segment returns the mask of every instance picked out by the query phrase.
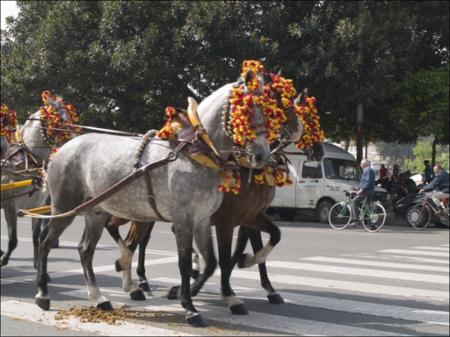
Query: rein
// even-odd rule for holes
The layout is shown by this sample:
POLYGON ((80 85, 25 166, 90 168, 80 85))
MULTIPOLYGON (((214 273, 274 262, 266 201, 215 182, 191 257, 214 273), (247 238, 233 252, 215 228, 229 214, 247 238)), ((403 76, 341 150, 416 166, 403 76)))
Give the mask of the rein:
MULTIPOLYGON (((135 133, 115 130, 95 127, 80 125, 75 124, 71 124, 72 127, 81 129, 82 130, 92 131, 94 132, 110 134, 117 135, 132 136, 143 137, 144 135, 139 133, 135 133)), ((82 132, 75 130, 68 129, 62 128, 51 128, 43 126, 33 126, 33 127, 45 129, 49 129, 74 133, 82 134, 82 132)), ((41 119, 37 118, 31 118, 28 120, 32 120, 44 122, 41 119)))

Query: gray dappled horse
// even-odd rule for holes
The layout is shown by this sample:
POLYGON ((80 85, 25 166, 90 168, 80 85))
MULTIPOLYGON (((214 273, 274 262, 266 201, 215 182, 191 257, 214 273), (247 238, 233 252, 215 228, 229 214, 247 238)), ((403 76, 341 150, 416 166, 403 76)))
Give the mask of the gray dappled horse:
MULTIPOLYGON (((177 159, 150 171, 156 210, 149 206, 147 186, 142 176, 128 184, 94 207, 81 212, 85 219, 85 228, 79 247, 81 261, 88 287, 88 295, 101 309, 111 309, 112 305, 97 286, 92 264, 93 254, 104 227, 111 215, 124 219, 140 222, 149 222, 159 220, 157 209, 162 217, 173 223, 177 244, 181 282, 180 296, 182 305, 186 312, 186 320, 193 325, 204 325, 202 318, 192 303, 189 280, 192 266, 192 242, 194 231, 197 245, 202 255, 207 256, 213 255, 213 248, 209 218, 221 204, 224 195, 217 188, 221 181, 219 171, 196 164, 181 151, 177 159)), ((135 152, 141 141, 136 138, 91 133, 79 136, 62 146, 50 162, 48 169, 48 186, 52 200, 52 217, 47 227, 42 231, 40 239, 39 269, 37 277, 38 293, 35 298, 37 305, 47 311, 51 305, 45 275, 47 271, 47 259, 52 244, 73 221, 75 214, 72 210, 89 199, 103 192, 132 172, 135 152)), ((203 126, 219 153, 222 160, 227 160, 233 149, 232 139, 224 133, 221 123, 221 113, 228 102, 232 87, 239 83, 232 83, 222 87, 203 100, 198 107, 198 116, 203 126)), ((255 167, 263 167, 270 158, 270 150, 264 116, 260 108, 255 106, 252 118, 253 125, 257 125, 256 138, 251 144, 251 160, 255 167)), ((143 165, 167 158, 173 151, 168 141, 154 139, 144 148, 140 161, 143 165)), ((257 94, 262 94, 263 82, 257 94)))
MULTIPOLYGON (((7 223, 8 233, 8 247, 6 252, 1 255, 1 266, 7 265, 11 254, 16 247, 18 242, 17 237, 17 217, 16 213, 20 209, 34 208, 48 204, 49 200, 49 194, 45 186, 41 189, 34 190, 34 185, 23 187, 1 192, 1 207, 4 211, 5 218, 7 223), (32 194, 26 193, 35 190, 32 194)), ((41 122, 39 116, 39 112, 32 114, 22 127, 18 126, 21 137, 23 141, 23 145, 33 156, 36 160, 38 165, 42 166, 44 162, 48 160, 51 148, 43 137, 41 130, 41 122)), ((31 172, 20 175, 13 174, 12 172, 16 171, 16 167, 7 161, 5 157, 9 146, 6 140, 2 138, 2 158, 1 168, 2 172, 1 179, 2 184, 21 181, 29 179, 37 174, 31 172)), ((41 219, 32 219, 32 224, 34 255, 34 267, 37 268, 38 239, 41 228, 48 221, 41 219)))
MULTIPOLYGON (((283 299, 272 286, 267 273, 265 260, 270 251, 280 241, 280 229, 265 215, 264 211, 272 202, 275 192, 275 186, 254 183, 253 177, 249 182, 250 169, 244 168, 240 169, 242 179, 241 192, 237 195, 226 193, 219 208, 210 218, 211 224, 216 227, 216 234, 219 256, 219 263, 221 271, 221 296, 233 314, 246 314, 247 312, 241 299, 237 298, 230 284, 230 275, 236 261, 240 267, 248 267, 258 263, 261 285, 266 291, 270 303, 284 303, 283 299), (233 228, 240 225, 236 248, 233 257, 231 256, 233 228), (249 238, 255 255, 251 256, 242 253, 249 238), (263 247, 261 236, 261 230, 270 234, 269 243, 263 247)), ((116 268, 119 263, 119 270, 124 270, 124 285, 131 285, 131 256, 139 243, 139 257, 137 271, 139 278, 139 287, 146 291, 150 291, 145 274, 145 250, 155 223, 139 223, 133 222, 124 243, 121 238, 117 227, 123 223, 108 224, 107 229, 116 241, 121 245, 125 245, 129 249, 121 251, 128 254, 116 261, 116 268)), ((282 126, 279 140, 272 145, 273 151, 299 140, 303 132, 303 127, 293 108, 284 109, 287 120, 282 126)), ((214 256, 207 256, 206 268, 191 286, 191 293, 194 297, 214 271, 209 265, 215 261, 214 256)), ((179 298, 179 286, 172 288, 167 296, 171 299, 179 298)), ((300 104, 303 94, 299 94, 292 104, 300 104)), ((279 96, 278 98, 278 107, 282 107, 279 96)))

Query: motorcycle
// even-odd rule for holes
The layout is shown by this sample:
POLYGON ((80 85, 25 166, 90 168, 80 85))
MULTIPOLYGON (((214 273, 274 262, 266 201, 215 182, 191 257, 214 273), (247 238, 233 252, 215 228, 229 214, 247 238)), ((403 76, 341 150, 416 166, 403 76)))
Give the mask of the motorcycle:
POLYGON ((448 205, 449 201, 448 197, 445 199, 437 202, 426 193, 419 193, 413 199, 413 196, 408 196, 398 201, 397 206, 398 211, 405 209, 405 219, 414 229, 424 229, 428 226, 430 222, 434 222, 439 227, 449 227, 449 209, 448 205))

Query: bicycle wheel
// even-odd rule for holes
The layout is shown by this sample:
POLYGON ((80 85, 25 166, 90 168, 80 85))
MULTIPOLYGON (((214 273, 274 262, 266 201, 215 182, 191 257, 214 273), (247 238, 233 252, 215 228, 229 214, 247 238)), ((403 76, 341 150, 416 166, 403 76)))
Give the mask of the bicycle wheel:
POLYGON ((376 201, 367 211, 367 213, 363 221, 363 225, 366 231, 371 232, 378 232, 383 226, 385 222, 387 216, 385 208, 383 207, 381 203, 377 202, 376 201))
POLYGON ((431 212, 428 206, 425 206, 421 204, 416 204, 408 209, 406 213, 406 219, 409 224, 414 228, 419 230, 423 230, 424 229, 429 225, 431 218, 431 212))
POLYGON ((331 227, 336 230, 341 230, 346 228, 350 222, 351 216, 351 211, 349 205, 346 204, 342 202, 341 203, 337 203, 331 207, 328 217, 328 220, 331 227))

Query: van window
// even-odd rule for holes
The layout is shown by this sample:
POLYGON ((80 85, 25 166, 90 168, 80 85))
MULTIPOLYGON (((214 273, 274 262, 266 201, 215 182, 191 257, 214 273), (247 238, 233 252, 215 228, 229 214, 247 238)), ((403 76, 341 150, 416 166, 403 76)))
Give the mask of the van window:
POLYGON ((360 171, 357 165, 356 161, 345 160, 341 159, 329 158, 325 158, 323 161, 325 174, 328 179, 333 179, 360 180, 360 171))
POLYGON ((313 179, 322 178, 321 164, 318 164, 317 167, 304 165, 308 163, 306 162, 303 163, 302 176, 304 178, 311 178, 313 179))

